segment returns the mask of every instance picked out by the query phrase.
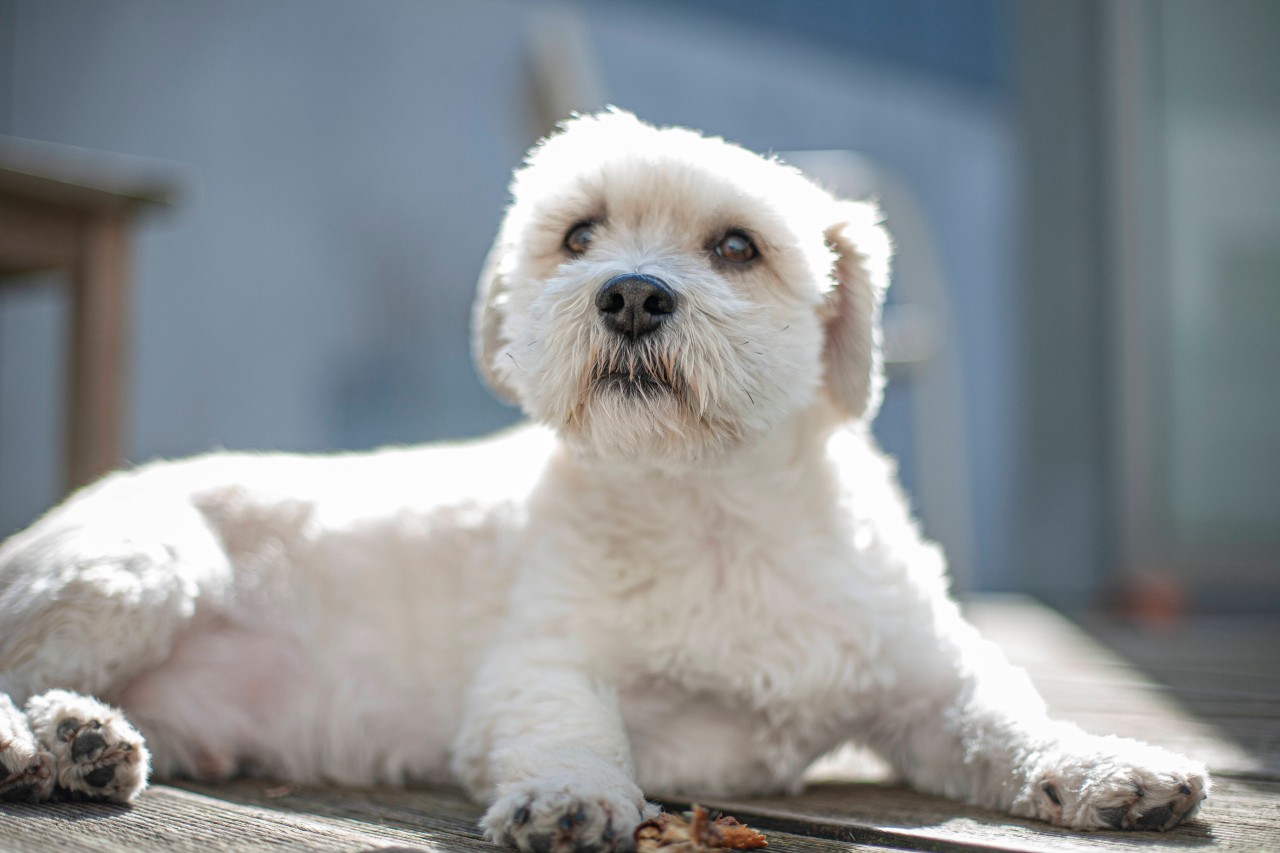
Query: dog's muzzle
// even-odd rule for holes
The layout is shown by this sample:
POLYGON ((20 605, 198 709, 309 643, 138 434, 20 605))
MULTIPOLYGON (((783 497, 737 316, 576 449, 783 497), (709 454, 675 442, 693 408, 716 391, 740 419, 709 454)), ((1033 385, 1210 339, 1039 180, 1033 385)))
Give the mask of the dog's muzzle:
POLYGON ((634 341, 657 330, 676 308, 676 294, 661 280, 652 276, 635 273, 628 273, 615 276, 605 283, 596 296, 595 304, 606 327, 614 333, 634 341))

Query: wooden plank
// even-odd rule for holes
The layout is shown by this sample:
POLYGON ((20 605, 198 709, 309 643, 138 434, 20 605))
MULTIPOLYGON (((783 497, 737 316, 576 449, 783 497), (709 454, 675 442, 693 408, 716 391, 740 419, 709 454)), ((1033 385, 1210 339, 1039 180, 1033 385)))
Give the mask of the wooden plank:
MULTIPOLYGON (((0 805, 0 850, 25 851, 55 848, 87 850, 255 850, 278 845, 297 850, 367 850, 390 845, 426 850, 493 850, 474 828, 482 810, 454 789, 357 789, 301 787, 279 797, 262 781, 242 781, 228 785, 151 788, 133 808, 100 804, 0 805)), ((1167 833, 1072 833, 887 786, 837 783, 814 786, 803 796, 770 799, 703 801, 767 832, 773 852, 896 849, 952 851, 976 850, 1067 851, 1184 850, 1190 846, 1214 850, 1280 850, 1280 784, 1227 780, 1213 793, 1213 820, 1198 821, 1167 833)))
MULTIPOLYGON (((440 849, 493 851, 494 847, 483 839, 476 826, 484 810, 461 791, 450 787, 371 788, 365 789, 312 786, 278 786, 262 782, 241 781, 230 785, 183 784, 185 789, 239 804, 308 816, 342 820, 357 826, 373 826, 404 831, 414 835, 420 844, 436 845, 440 849)), ((833 853, 837 851, 870 852, 880 848, 823 837, 812 838, 779 829, 769 833, 769 850, 775 853, 833 853)))
POLYGON ((172 205, 178 190, 177 170, 174 166, 136 157, 11 136, 0 136, 0 194, 11 197, 51 203, 65 209, 102 212, 121 212, 142 207, 172 205))
MULTIPOLYGON (((904 788, 868 783, 829 783, 811 786, 802 796, 752 799, 700 799, 705 807, 722 810, 767 833, 778 830, 896 849, 943 851, 1001 850, 1046 853, 1053 851, 1170 851, 1186 849, 1268 851, 1280 850, 1280 782, 1222 779, 1214 791, 1202 818, 1164 833, 1136 832, 1073 832, 920 794, 904 788)), ((683 800, 672 804, 684 808, 683 800)))
POLYGON ((112 851, 174 851, 178 853, 257 851, 272 848, 306 851, 363 851, 394 845, 407 845, 415 849, 480 849, 452 847, 435 848, 417 835, 392 828, 358 825, 352 822, 247 806, 167 786, 157 786, 147 791, 133 807, 101 803, 0 804, 0 850, 18 852, 55 850, 112 851))
POLYGON ((416 787, 404 788, 382 787, 352 789, 334 786, 310 786, 278 785, 260 780, 242 780, 229 784, 181 783, 185 790, 244 806, 270 810, 277 813, 313 817, 406 832, 419 839, 419 843, 444 843, 450 846, 444 849, 492 850, 492 845, 483 839, 477 824, 484 811, 459 790, 446 787, 416 787))
MULTIPOLYGON (((965 610, 986 637, 999 644, 1013 663, 1025 667, 1055 716, 1071 720, 1092 732, 1137 738, 1180 751, 1205 762, 1217 773, 1252 775, 1280 772, 1280 760, 1273 760, 1271 754, 1257 751, 1213 722, 1195 715, 1165 686, 1059 614, 1020 596, 990 596, 971 602, 965 610)), ((1260 697, 1270 713, 1280 708, 1280 691, 1260 697)))
MULTIPOLYGON (((1251 756, 1251 771, 1280 779, 1280 639, 1280 619, 1275 616, 1232 616, 1195 617, 1170 630, 1157 631, 1109 620, 1091 619, 1085 623, 1090 633, 1140 668, 1187 713, 1213 728, 1221 737, 1236 743, 1251 756)), ((1234 768, 1221 767, 1227 773, 1234 768)))

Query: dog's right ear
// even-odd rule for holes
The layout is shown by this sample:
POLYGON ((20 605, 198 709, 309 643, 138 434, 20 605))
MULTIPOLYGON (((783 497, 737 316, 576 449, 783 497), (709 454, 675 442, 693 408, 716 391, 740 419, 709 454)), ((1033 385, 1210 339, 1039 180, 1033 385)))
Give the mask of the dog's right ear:
POLYGON ((496 360, 508 345, 503 332, 503 321, 509 295, 501 273, 501 265, 505 247, 501 233, 487 256, 478 282, 472 317, 472 341, 473 357, 480 375, 492 392, 504 403, 518 406, 519 398, 514 388, 510 386, 495 368, 496 360))

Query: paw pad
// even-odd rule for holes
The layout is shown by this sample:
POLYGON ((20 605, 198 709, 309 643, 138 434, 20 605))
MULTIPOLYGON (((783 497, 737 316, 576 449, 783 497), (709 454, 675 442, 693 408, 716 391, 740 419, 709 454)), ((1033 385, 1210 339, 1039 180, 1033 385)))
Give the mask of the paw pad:
POLYGON ((49 753, 40 751, 33 756, 24 768, 17 770, 10 769, 0 761, 0 801, 23 802, 36 802, 48 799, 54 786, 54 759, 49 753))
POLYGON ((100 766, 89 772, 84 775, 83 779, 85 783, 95 788, 101 788, 106 786, 114 779, 117 767, 115 763, 100 766))
POLYGON ((74 736, 71 742, 71 754, 73 761, 80 762, 93 760, 107 749, 107 740, 96 731, 84 730, 74 736))
POLYGON ((1165 805, 1150 810, 1137 819, 1134 825, 1138 829, 1162 830, 1173 822, 1174 813, 1171 805, 1165 805))

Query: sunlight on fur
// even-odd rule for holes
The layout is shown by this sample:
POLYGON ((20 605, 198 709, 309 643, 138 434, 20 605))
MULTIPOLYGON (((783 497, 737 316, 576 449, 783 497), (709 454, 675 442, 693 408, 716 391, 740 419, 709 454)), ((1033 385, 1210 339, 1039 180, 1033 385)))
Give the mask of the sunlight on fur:
POLYGON ((0 798, 41 801, 64 794, 131 802, 152 776, 220 779, 247 772, 292 782, 460 784, 489 807, 481 825, 492 840, 528 851, 631 849, 634 828, 657 811, 646 796, 711 796, 798 791, 814 761, 849 743, 875 754, 898 778, 920 790, 1071 828, 1165 829, 1196 814, 1211 784, 1202 764, 1159 748, 1051 721, 1027 677, 965 622, 950 595, 941 551, 923 537, 869 428, 882 394, 879 323, 891 247, 874 204, 837 200, 789 166, 690 130, 653 127, 618 109, 575 118, 532 150, 512 182, 512 200, 480 279, 473 324, 476 365, 496 394, 526 411, 532 424, 480 441, 324 456, 219 453, 116 473, 76 494, 0 547, 0 798))

